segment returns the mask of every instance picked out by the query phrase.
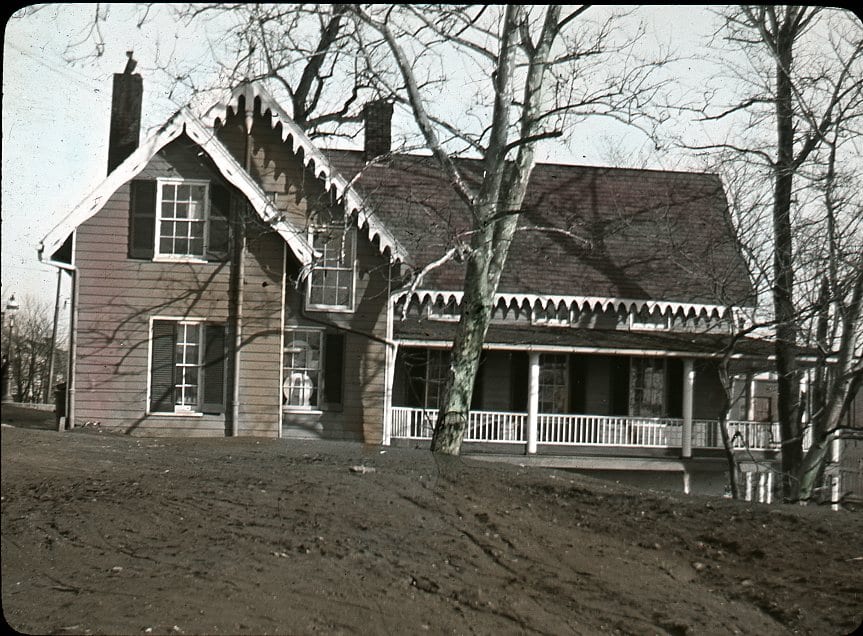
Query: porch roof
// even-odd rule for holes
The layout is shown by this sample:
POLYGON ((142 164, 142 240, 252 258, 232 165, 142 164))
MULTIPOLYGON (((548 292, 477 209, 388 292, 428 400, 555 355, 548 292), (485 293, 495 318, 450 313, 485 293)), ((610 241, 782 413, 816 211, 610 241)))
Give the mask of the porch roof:
MULTIPOLYGON (((678 357, 720 358, 731 341, 731 334, 718 332, 701 332, 645 331, 539 326, 534 325, 512 326, 491 324, 484 344, 488 349, 536 350, 601 354, 640 355, 662 355, 678 357)), ((457 324, 427 320, 407 319, 394 322, 394 338, 404 345, 431 346, 450 346, 457 324)), ((733 358, 765 361, 773 357, 773 342, 755 338, 741 338, 735 344, 733 358)), ((802 358, 807 358, 810 352, 800 349, 799 353, 802 358)))

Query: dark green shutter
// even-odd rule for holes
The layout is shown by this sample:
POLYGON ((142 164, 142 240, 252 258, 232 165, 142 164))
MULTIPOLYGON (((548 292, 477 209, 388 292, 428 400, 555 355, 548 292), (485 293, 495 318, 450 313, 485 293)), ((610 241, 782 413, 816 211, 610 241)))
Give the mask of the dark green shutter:
POLYGON ((487 360, 487 353, 484 349, 480 355, 479 365, 475 376, 470 407, 473 410, 481 410, 483 403, 484 372, 487 360))
POLYGON ((153 321, 152 344, 150 401, 149 408, 150 412, 172 412, 174 408, 174 372, 175 364, 174 357, 176 337, 175 328, 176 323, 172 321, 157 320, 153 321))
POLYGON ((206 324, 204 328, 204 364, 202 374, 202 412, 209 414, 222 414, 225 410, 225 345, 226 341, 224 325, 206 324))
POLYGON ((677 358, 668 358, 666 364, 666 401, 667 411, 666 416, 674 418, 682 418, 683 363, 681 359, 677 358))
POLYGON ((129 220, 129 231, 128 254, 129 258, 142 259, 153 259, 154 251, 156 225, 156 211, 157 199, 156 192, 157 182, 150 180, 133 180, 131 184, 129 220))
POLYGON ((231 194, 229 190, 220 184, 213 182, 210 186, 210 201, 208 243, 206 258, 211 261, 227 261, 229 256, 229 222, 231 194))
POLYGON ((518 412, 526 412, 528 409, 528 391, 529 375, 530 371, 529 366, 529 356, 527 352, 521 351, 516 351, 511 353, 511 398, 512 410, 518 412))
POLYGON ((611 370, 611 383, 610 392, 611 394, 610 415, 621 416, 625 416, 629 415, 630 362, 630 358, 622 356, 613 356, 611 370))
POLYGON ((330 405, 341 405, 343 398, 343 373, 345 338, 344 334, 326 334, 324 346, 324 402, 330 405))
POLYGON ((573 354, 570 357, 570 375, 569 379, 570 387, 570 412, 580 414, 586 413, 586 388, 588 368, 588 356, 573 354))

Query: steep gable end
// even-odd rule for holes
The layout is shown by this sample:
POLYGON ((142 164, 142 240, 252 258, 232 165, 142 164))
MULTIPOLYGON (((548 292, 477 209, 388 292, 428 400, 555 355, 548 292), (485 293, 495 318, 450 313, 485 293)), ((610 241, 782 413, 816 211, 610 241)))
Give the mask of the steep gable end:
POLYGON ((158 152, 184 133, 205 152, 224 178, 244 195, 262 220, 270 224, 286 242, 303 265, 310 264, 315 253, 304 237, 303 231, 283 218, 270 201, 267 195, 242 167, 212 132, 208 130, 186 109, 181 109, 108 175, 106 179, 43 238, 39 247, 39 258, 44 262, 51 262, 57 252, 64 252, 70 236, 76 228, 97 213, 114 192, 127 182, 135 178, 158 152))

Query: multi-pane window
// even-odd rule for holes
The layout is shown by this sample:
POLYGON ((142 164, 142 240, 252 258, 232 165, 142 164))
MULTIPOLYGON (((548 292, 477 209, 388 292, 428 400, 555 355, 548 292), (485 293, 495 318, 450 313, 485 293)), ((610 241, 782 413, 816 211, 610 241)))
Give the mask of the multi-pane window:
POLYGON ((567 413, 568 395, 568 356, 564 354, 540 354, 539 388, 539 412, 546 413, 567 413))
POLYGON ((666 364, 664 359, 658 358, 632 358, 630 368, 630 389, 629 393, 630 403, 629 413, 634 416, 653 417, 662 417, 665 413, 666 375, 666 364))
POLYGON ((282 403, 284 408, 291 410, 338 408, 342 400, 342 383, 344 352, 344 336, 336 333, 326 333, 322 330, 304 329, 292 329, 286 331, 283 355, 283 390, 282 403))
POLYGON ((321 376, 321 342, 323 332, 315 330, 302 331, 298 330, 288 333, 290 339, 286 338, 284 350, 284 361, 283 404, 288 407, 305 408, 318 408, 318 399, 321 376))
POLYGON ((443 391, 449 368, 449 351, 434 349, 429 349, 427 353, 426 375, 424 404, 425 408, 438 409, 442 406, 443 391))
POLYGON ((159 256, 194 258, 203 258, 206 254, 208 182, 170 181, 159 181, 158 198, 158 252, 159 256))
POLYGON ((198 378, 202 362, 200 342, 201 338, 201 325, 190 323, 178 323, 177 328, 175 359, 175 405, 181 409, 197 410, 198 400, 198 378))
POLYGON ((308 283, 308 306, 316 308, 330 308, 351 309, 353 302, 355 235, 350 226, 335 224, 329 224, 311 227, 311 245, 320 255, 313 266, 308 283))
POLYGON ((169 179, 135 179, 130 183, 128 256, 135 259, 186 260, 202 260, 223 262, 228 260, 230 244, 229 219, 231 215, 232 196, 228 188, 216 181, 169 179))
POLYGON ((152 325, 151 360, 149 412, 156 413, 224 413, 225 330, 223 325, 199 321, 154 319, 152 325))

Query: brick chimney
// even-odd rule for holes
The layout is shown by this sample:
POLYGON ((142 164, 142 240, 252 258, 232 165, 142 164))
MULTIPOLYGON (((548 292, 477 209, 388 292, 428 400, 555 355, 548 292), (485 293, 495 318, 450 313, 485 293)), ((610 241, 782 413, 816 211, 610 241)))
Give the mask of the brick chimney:
POLYGON ((382 100, 366 103, 363 110, 365 140, 364 145, 364 159, 368 161, 391 151, 391 124, 393 112, 393 104, 382 100))
POLYGON ((123 73, 113 74, 113 86, 108 155, 108 174, 112 171, 137 149, 139 143, 143 92, 141 75, 133 73, 137 62, 133 59, 131 51, 127 52, 128 60, 123 73))

